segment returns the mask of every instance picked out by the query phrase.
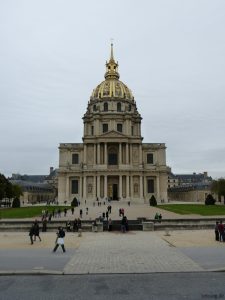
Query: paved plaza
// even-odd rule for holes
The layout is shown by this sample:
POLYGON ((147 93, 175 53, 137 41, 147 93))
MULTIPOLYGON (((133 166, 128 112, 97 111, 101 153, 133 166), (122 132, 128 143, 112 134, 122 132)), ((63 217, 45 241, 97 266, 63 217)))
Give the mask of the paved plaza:
POLYGON ((124 234, 119 232, 100 232, 96 233, 88 232, 83 233, 80 238, 77 233, 66 233, 65 243, 67 252, 63 253, 59 248, 56 253, 52 253, 56 235, 53 232, 41 233, 42 241, 37 241, 30 246, 28 234, 24 232, 0 232, 1 245, 0 254, 0 270, 2 274, 13 273, 38 273, 61 274, 83 274, 144 273, 167 272, 199 272, 207 270, 225 270, 225 244, 214 241, 214 232, 211 230, 193 230, 191 231, 173 231, 170 236, 166 236, 164 232, 128 232, 124 234))

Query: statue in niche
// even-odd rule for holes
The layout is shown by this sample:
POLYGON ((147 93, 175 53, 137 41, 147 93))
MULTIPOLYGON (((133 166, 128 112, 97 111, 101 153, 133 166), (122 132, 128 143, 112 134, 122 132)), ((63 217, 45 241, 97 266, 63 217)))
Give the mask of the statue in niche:
POLYGON ((138 189, 139 187, 137 183, 135 183, 134 186, 134 193, 137 194, 138 194, 138 189))
POLYGON ((88 193, 92 193, 92 184, 88 184, 88 193))
POLYGON ((138 162, 138 151, 139 150, 135 149, 133 151, 133 158, 134 162, 138 162))

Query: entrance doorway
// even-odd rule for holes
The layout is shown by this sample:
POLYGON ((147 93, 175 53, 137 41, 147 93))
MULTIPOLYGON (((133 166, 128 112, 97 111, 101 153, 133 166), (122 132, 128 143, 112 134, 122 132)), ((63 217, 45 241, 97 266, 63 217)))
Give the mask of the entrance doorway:
POLYGON ((112 200, 119 200, 119 176, 109 176, 107 177, 108 185, 108 197, 112 200))
POLYGON ((118 185, 117 184, 113 184, 113 200, 118 200, 118 185))

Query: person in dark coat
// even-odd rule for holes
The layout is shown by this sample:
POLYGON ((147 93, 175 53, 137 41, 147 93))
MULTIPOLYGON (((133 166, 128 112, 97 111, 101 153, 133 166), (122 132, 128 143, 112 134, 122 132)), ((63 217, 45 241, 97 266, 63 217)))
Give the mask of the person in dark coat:
POLYGON ((39 225, 37 220, 35 220, 34 225, 34 241, 36 241, 36 237, 40 238, 39 239, 40 242, 41 240, 41 239, 39 235, 39 231, 40 231, 39 225))
POLYGON ((219 228, 218 227, 219 223, 217 220, 215 227, 215 240, 218 241, 219 241, 219 228))
POLYGON ((59 246, 59 244, 62 248, 63 252, 66 252, 64 244, 64 241, 65 233, 62 227, 59 227, 57 233, 56 244, 53 250, 53 252, 57 252, 56 251, 59 246))
POLYGON ((47 230, 47 220, 45 216, 42 222, 42 232, 46 232, 47 230))
POLYGON ((33 244, 34 228, 34 224, 33 223, 30 229, 29 233, 31 244, 33 244))
POLYGON ((78 231, 78 222, 76 218, 73 223, 73 232, 78 231))

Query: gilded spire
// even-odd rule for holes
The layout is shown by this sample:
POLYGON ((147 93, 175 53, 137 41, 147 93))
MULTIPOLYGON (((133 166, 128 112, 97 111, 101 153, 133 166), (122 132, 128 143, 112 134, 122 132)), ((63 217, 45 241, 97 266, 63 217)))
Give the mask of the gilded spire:
POLYGON ((115 62, 113 52, 113 43, 111 43, 111 50, 109 62, 106 62, 106 68, 105 79, 119 79, 118 67, 118 63, 115 62))
POLYGON ((110 62, 112 62, 113 61, 114 62, 113 50, 113 43, 111 43, 111 51, 110 62))

